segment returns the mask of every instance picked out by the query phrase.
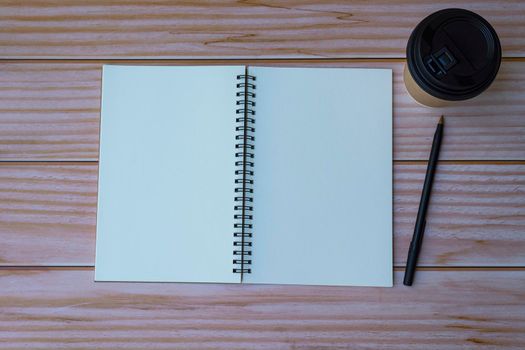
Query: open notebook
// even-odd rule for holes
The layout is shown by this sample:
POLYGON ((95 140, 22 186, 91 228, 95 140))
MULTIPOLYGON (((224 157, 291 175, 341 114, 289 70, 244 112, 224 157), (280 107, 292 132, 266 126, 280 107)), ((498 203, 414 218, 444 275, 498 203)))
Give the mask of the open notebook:
POLYGON ((284 68, 229 66, 200 67, 121 66, 105 65, 103 75, 95 281, 153 281, 392 286, 392 71, 385 69, 284 68))

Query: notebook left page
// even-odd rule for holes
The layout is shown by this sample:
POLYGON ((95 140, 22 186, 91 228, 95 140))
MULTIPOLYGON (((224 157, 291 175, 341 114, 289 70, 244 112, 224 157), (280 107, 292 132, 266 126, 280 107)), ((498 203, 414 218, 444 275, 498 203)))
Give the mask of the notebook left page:
POLYGON ((244 67, 158 67, 118 66, 105 65, 103 69, 98 195, 95 281, 153 281, 238 283, 241 278, 232 272, 232 229, 235 158, 235 127, 236 75, 244 73, 244 67))

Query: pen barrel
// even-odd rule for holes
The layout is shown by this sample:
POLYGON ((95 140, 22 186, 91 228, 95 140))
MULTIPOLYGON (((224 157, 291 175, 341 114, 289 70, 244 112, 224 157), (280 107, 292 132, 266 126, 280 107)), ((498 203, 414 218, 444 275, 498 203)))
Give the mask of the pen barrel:
POLYGON ((427 168, 419 206, 412 240, 409 249, 404 279, 403 284, 408 286, 412 285, 417 264, 419 254, 424 234, 426 223, 426 215, 429 201, 436 167, 439 155, 443 130, 443 124, 439 123, 437 127, 433 140, 432 147, 427 168))
POLYGON ((423 239, 423 235, 426 224, 426 219, 421 223, 417 223, 414 232, 413 238, 410 245, 408 254, 407 259, 407 263, 404 278, 403 284, 408 286, 412 285, 419 255, 419 254, 423 239))
POLYGON ((411 286, 413 283, 414 276, 417 262, 417 256, 418 254, 416 250, 412 249, 412 243, 411 246, 409 254, 407 258, 407 263, 404 277, 403 284, 407 286, 411 286))
POLYGON ((419 222, 416 222, 416 227, 418 224, 422 225, 423 221, 426 217, 426 213, 431 192, 436 168, 439 155, 442 137, 443 129, 443 124, 438 124, 436 131, 434 135, 432 146, 427 167, 426 172, 418 213, 417 218, 419 222))

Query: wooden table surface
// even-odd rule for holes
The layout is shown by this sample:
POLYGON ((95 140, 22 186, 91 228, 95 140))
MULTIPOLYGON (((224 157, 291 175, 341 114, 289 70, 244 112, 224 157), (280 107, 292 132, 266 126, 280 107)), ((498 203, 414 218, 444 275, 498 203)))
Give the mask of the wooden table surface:
POLYGON ((425 16, 438 9, 459 6, 456 1, 365 1, 265 0, 178 2, 155 0, 147 6, 128 0, 78 2, 53 0, 0 1, 0 349, 80 349, 89 348, 184 349, 525 349, 525 1, 468 1, 460 6, 476 11, 491 22, 501 38, 504 58, 498 78, 489 90, 480 97, 456 107, 433 109, 418 106, 407 94, 402 81, 405 45, 412 28, 425 16), (173 65, 220 64, 252 64, 277 66, 384 67, 394 70, 394 289, 264 285, 93 283, 101 65, 110 62, 173 65), (408 244, 412 232, 433 131, 441 113, 447 117, 446 133, 429 213, 426 236, 414 288, 401 285, 408 244))

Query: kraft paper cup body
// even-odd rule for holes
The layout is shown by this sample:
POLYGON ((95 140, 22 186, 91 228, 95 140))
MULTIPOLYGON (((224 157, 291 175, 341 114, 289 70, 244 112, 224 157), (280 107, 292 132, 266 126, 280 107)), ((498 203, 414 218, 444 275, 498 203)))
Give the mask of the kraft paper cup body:
POLYGON ((431 107, 443 107, 449 105, 453 103, 452 101, 443 100, 433 96, 425 91, 421 88, 419 86, 412 77, 408 69, 408 66, 405 64, 403 72, 403 77, 405 86, 408 92, 413 99, 420 104, 424 106, 431 107))

